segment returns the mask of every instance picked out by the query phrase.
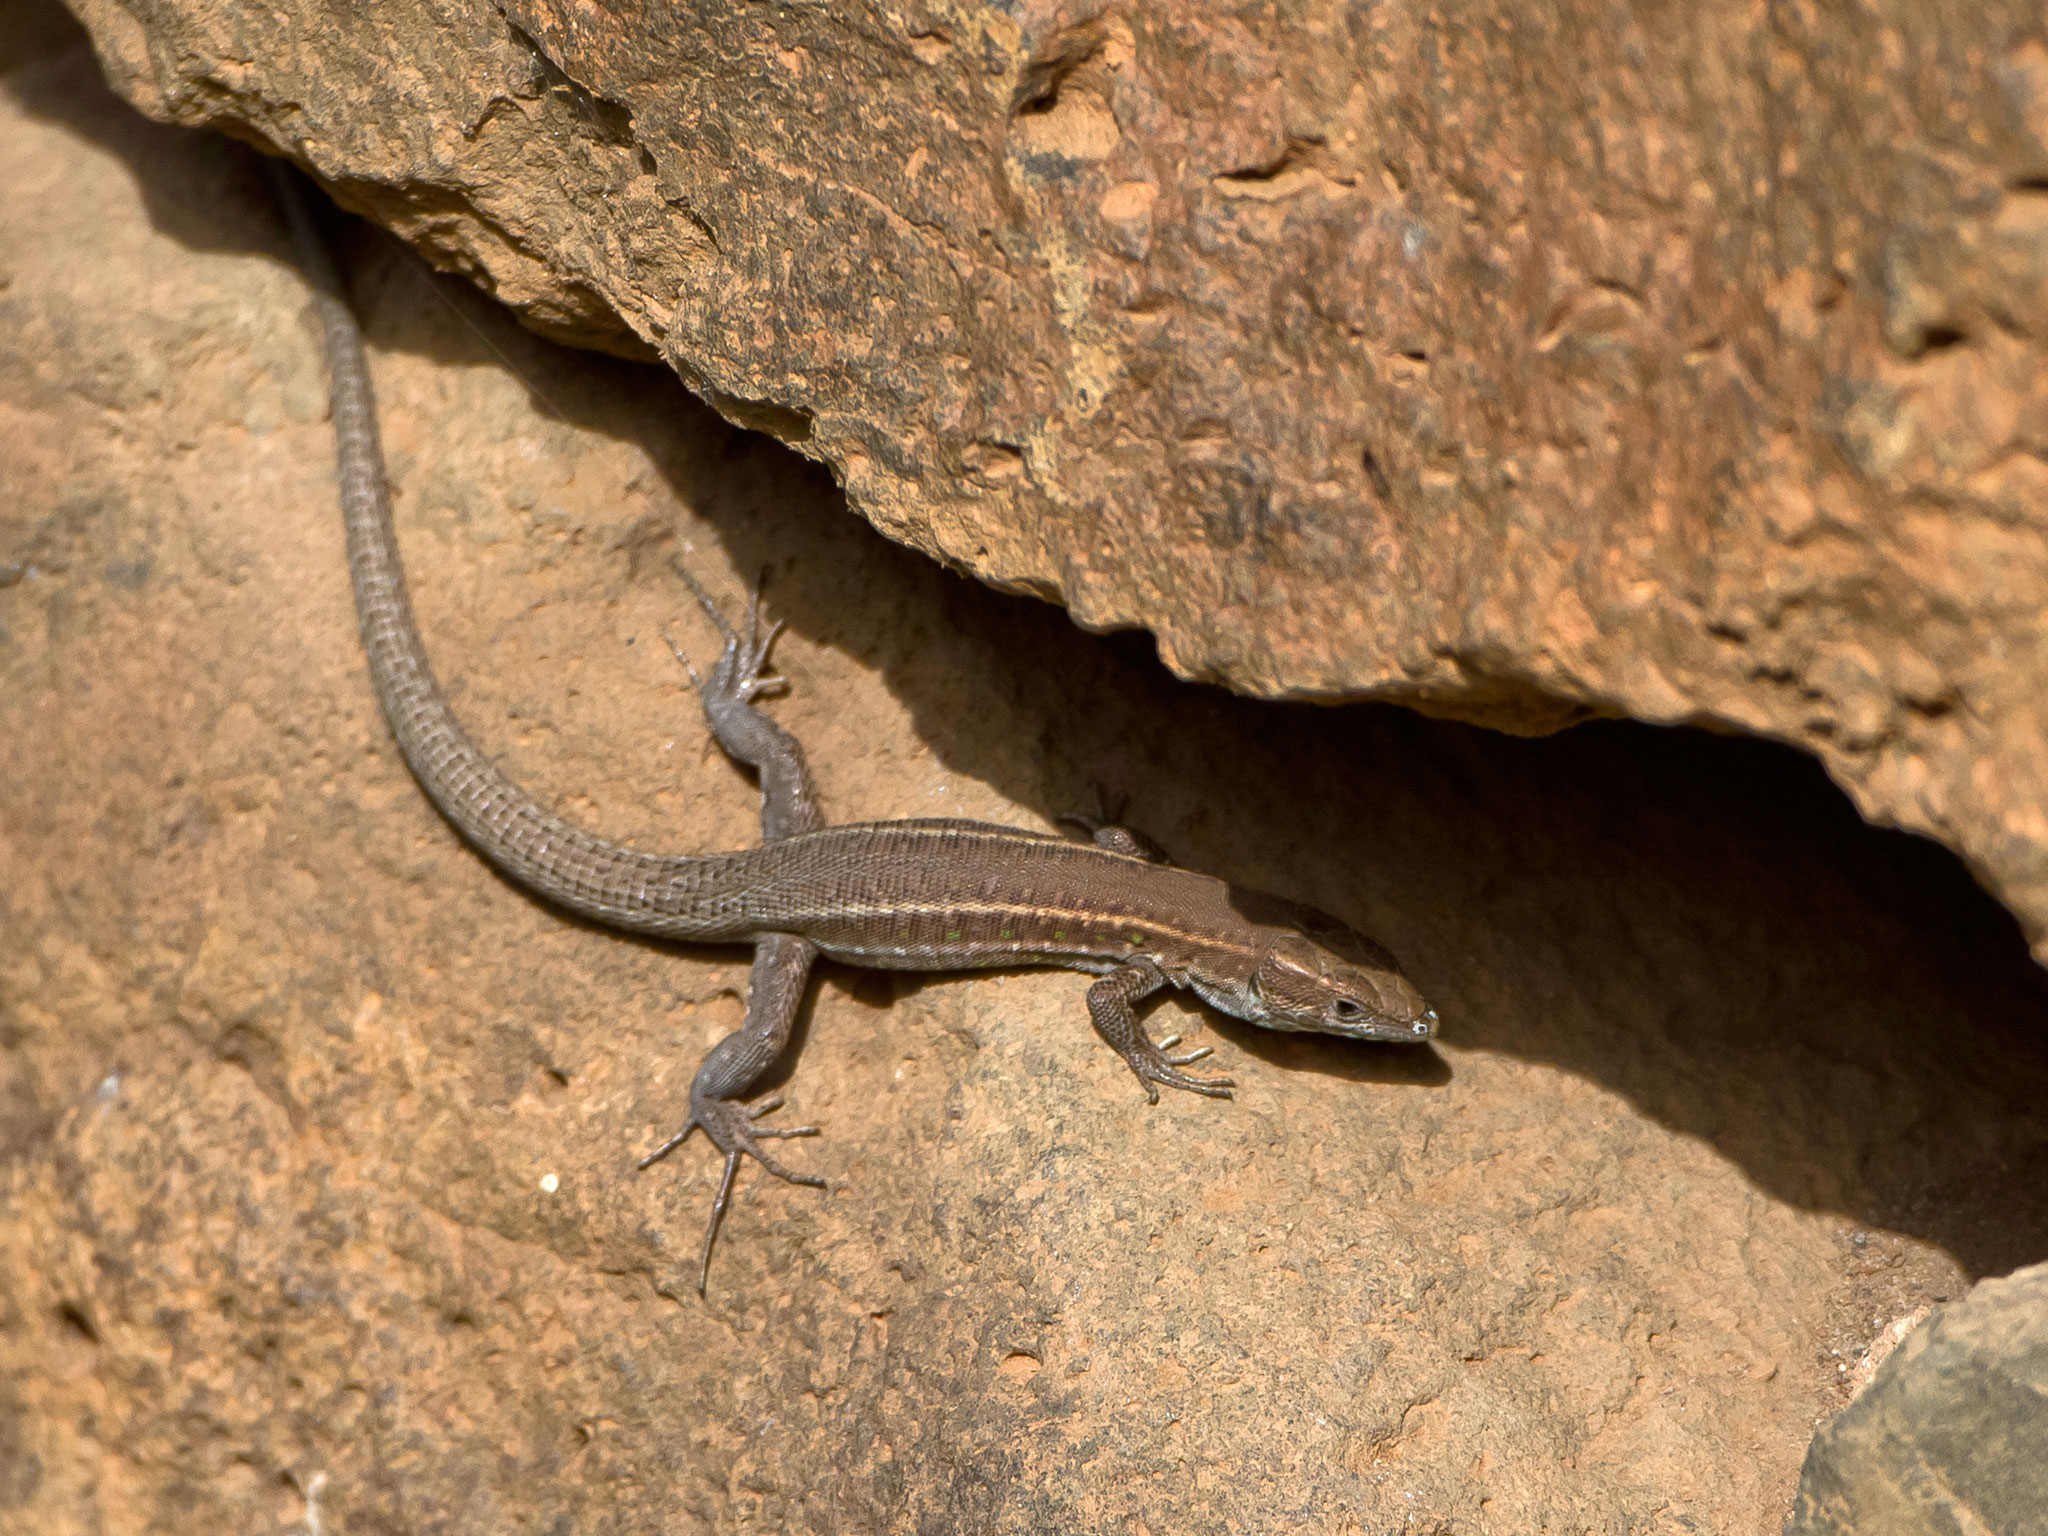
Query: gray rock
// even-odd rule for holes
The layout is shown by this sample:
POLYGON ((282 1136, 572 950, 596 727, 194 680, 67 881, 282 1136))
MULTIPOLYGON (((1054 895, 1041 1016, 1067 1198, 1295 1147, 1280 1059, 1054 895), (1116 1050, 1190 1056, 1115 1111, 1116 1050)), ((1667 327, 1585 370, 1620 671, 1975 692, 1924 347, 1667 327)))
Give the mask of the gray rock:
POLYGON ((2048 1263, 1979 1284, 1961 1302, 1939 1309, 1879 1368, 1867 1388, 1814 1438, 1785 1536, 2037 1536, 2048 1531, 2048 1263))

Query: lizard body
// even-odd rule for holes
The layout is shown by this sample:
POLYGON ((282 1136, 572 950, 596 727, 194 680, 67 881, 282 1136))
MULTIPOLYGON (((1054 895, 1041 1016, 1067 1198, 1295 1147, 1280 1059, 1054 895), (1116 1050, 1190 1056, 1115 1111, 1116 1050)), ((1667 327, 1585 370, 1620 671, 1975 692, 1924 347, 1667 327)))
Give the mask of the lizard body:
POLYGON ((1082 819, 1094 842, 969 821, 928 819, 827 826, 799 744, 752 704, 781 681, 763 672, 776 630, 761 635, 754 612, 738 633, 697 593, 727 642, 709 679, 694 678, 712 731, 728 754, 759 772, 763 798, 761 847, 706 855, 655 854, 626 847, 566 822, 508 779, 462 730, 432 673, 413 616, 397 547, 362 338, 295 178, 281 171, 279 182, 325 337, 351 578, 373 686, 409 766, 428 797, 473 847, 512 879, 560 907, 607 926, 669 940, 755 944, 746 1022, 709 1052, 691 1085, 689 1120, 642 1168, 701 1127, 726 1158, 702 1253, 707 1263, 742 1155, 795 1183, 823 1184, 780 1166, 760 1141, 816 1134, 814 1127, 766 1128, 758 1119, 780 1101, 750 1107, 743 1099, 787 1046, 812 962, 821 954, 866 968, 930 971, 1052 965, 1098 975, 1087 996, 1091 1019, 1156 1103, 1158 1085, 1229 1098, 1230 1080, 1185 1072, 1207 1049, 1169 1058, 1138 1021, 1133 1005, 1167 985, 1188 989, 1222 1012, 1266 1027, 1407 1043, 1430 1039, 1438 1019, 1384 949, 1324 913, 1168 864, 1135 833, 1082 819))

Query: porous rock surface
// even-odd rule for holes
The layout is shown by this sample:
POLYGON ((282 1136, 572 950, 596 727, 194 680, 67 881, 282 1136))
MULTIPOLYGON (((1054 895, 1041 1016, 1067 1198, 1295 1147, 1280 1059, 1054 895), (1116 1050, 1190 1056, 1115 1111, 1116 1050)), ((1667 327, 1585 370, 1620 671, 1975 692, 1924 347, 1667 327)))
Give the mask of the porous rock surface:
POLYGON ((1726 723, 1810 747, 1868 816, 1939 836, 2048 944, 2048 31, 2037 3, 1880 0, 1861 6, 1481 0, 1446 8, 1326 0, 785 3, 382 0, 376 6, 212 0, 74 0, 118 89, 152 115, 268 140, 315 168, 349 202, 568 339, 661 356, 720 410, 831 464, 853 507, 889 534, 1005 587, 1057 596, 1089 627, 1144 626, 1172 669, 1265 696, 1393 698, 1471 720, 1534 730, 1589 712, 1726 723))
MULTIPOLYGON (((0 1097, 0 1531, 438 1533, 1381 1532, 1775 1532, 1812 1428, 1892 1321, 2048 1251, 2048 1001, 2018 931, 1939 849, 1866 828, 1808 761, 1761 744, 1610 723, 1523 741, 1400 712, 1257 703, 1168 679, 1141 642, 1084 636, 1053 610, 955 579, 849 518, 823 472, 718 421, 660 369, 552 348, 361 230, 341 250, 370 337, 401 528, 431 650, 461 714, 514 775, 588 825, 653 847, 715 848, 755 837, 754 796, 711 747, 662 632, 702 658, 712 637, 666 565, 678 554, 730 601, 765 566, 792 692, 772 708, 807 744, 834 817, 961 813, 1042 826, 1104 785, 1180 859, 1333 908, 1394 946, 1447 1021, 1442 1048, 1410 1052, 1214 1029, 1238 1100, 1147 1103, 1083 1019, 1083 978, 1050 972, 923 981, 824 968, 784 1093, 826 1135, 786 1150, 833 1181, 825 1193, 744 1174, 703 1303, 694 1264, 715 1167, 700 1140, 645 1175, 630 1164, 674 1128, 698 1056, 740 1017, 744 952, 662 949, 566 922, 496 879, 433 815, 397 758, 366 682, 347 588, 316 332, 251 153, 135 117, 47 20, 0 85, 0 1097)), ((1199 1011, 1167 1001, 1154 1030, 1203 1028, 1199 1011)))
POLYGON ((1881 1366, 1867 1388, 1814 1438, 1785 1536, 1950 1536, 1959 1532, 2017 1536, 2048 1528, 2048 1265, 2038 1265, 2010 1276, 1985 1281, 1958 1303, 1940 1309, 1881 1366))

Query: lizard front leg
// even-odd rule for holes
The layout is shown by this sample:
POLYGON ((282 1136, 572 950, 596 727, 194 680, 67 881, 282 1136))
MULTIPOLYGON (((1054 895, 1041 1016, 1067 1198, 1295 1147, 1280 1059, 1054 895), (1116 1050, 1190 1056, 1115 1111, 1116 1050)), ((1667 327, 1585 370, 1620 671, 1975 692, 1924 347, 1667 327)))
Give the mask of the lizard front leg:
POLYGON ((1128 797, 1120 797, 1114 810, 1109 806, 1106 794, 1099 783, 1094 788, 1096 807, 1094 814, 1072 812, 1054 817, 1055 822, 1078 827, 1087 833, 1096 845, 1114 852, 1161 864, 1172 864, 1172 860, 1156 842, 1145 834, 1120 824, 1128 797))
POLYGON ((1113 1047, 1139 1079, 1151 1102, 1158 1103, 1158 1085, 1170 1086, 1213 1097, 1230 1098, 1234 1082, 1226 1077, 1200 1077, 1181 1071, 1183 1067, 1210 1054, 1206 1047, 1172 1059, 1148 1036, 1136 1014, 1134 1005, 1167 985, 1167 978, 1154 961, 1140 957, 1103 977, 1089 988, 1087 996, 1091 1018, 1098 1033, 1113 1047))
POLYGON ((807 940, 792 935, 768 934, 757 940, 744 1025, 709 1051, 693 1080, 690 1093, 690 1117, 680 1131, 637 1164, 643 1170, 678 1146, 699 1127, 725 1156, 724 1168, 706 1228, 697 1291, 704 1294, 709 1262, 743 1155, 753 1157, 770 1173, 789 1182, 823 1189, 825 1179, 787 1170, 760 1145, 761 1140, 816 1136, 818 1127, 764 1128, 758 1118, 782 1105, 778 1097, 750 1107, 741 1098, 771 1067, 789 1042, 817 948, 807 940))

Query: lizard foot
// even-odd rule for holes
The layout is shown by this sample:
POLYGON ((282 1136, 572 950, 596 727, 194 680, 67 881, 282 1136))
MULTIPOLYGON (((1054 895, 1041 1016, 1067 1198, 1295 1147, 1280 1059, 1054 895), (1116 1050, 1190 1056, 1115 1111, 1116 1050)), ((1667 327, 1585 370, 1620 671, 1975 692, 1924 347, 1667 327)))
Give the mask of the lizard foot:
MULTIPOLYGON (((1133 1005, 1167 985, 1167 978, 1155 962, 1142 954, 1096 981, 1087 992, 1089 1012, 1097 1031, 1138 1078, 1151 1103, 1157 1104, 1161 1085, 1210 1097, 1231 1098, 1234 1081, 1226 1077, 1199 1077, 1180 1069, 1211 1053, 1204 1047, 1175 1059, 1167 1057, 1162 1046, 1151 1039, 1136 1016, 1133 1005)), ((1166 1049, 1180 1042, 1178 1035, 1165 1041, 1166 1049)))
POLYGON ((1181 1071, 1172 1061, 1160 1055, 1156 1062, 1134 1061, 1130 1063, 1146 1092, 1149 1102, 1156 1103, 1160 1100, 1156 1085, 1172 1087, 1213 1098, 1228 1099, 1233 1098, 1234 1079, 1226 1076, 1198 1076, 1181 1071))
POLYGON ((1156 1043, 1144 1039, 1131 1050, 1119 1052, 1139 1080, 1152 1104, 1159 1101, 1158 1086, 1162 1085, 1214 1098, 1233 1098, 1234 1080, 1226 1076, 1200 1076, 1181 1071, 1183 1067, 1212 1055, 1212 1047, 1200 1047, 1175 1057, 1164 1053, 1180 1043, 1181 1037, 1176 1034, 1156 1043))
POLYGON ((700 676, 672 637, 663 631, 670 648, 708 703, 713 696, 746 705, 758 699, 787 691, 788 679, 766 672, 771 648, 784 627, 779 620, 762 632, 760 621, 761 592, 766 573, 756 583, 748 605, 744 633, 734 630, 702 585, 694 578, 678 558, 670 563, 724 638, 724 648, 708 682, 700 676))
POLYGON ((820 1176, 798 1173, 782 1165, 759 1144, 762 1139, 790 1139, 820 1135, 817 1126, 763 1127, 757 1123, 761 1117, 781 1107, 784 1101, 778 1096, 753 1107, 728 1099, 708 1099, 694 1107, 690 1121, 675 1135, 636 1164, 642 1171, 678 1147, 695 1130, 701 1127, 724 1156, 724 1166, 707 1225, 700 1261, 698 1295, 704 1296, 709 1263, 743 1156, 751 1156, 768 1172, 788 1182, 809 1187, 826 1188, 828 1182, 820 1176))
POLYGON ((1053 817, 1054 823, 1074 826, 1086 832, 1095 844, 1110 851, 1140 858, 1152 863, 1171 864, 1171 860, 1162 848, 1148 836, 1120 824, 1129 797, 1120 797, 1114 807, 1110 806, 1103 788, 1098 782, 1094 787, 1095 814, 1072 812, 1053 817))

